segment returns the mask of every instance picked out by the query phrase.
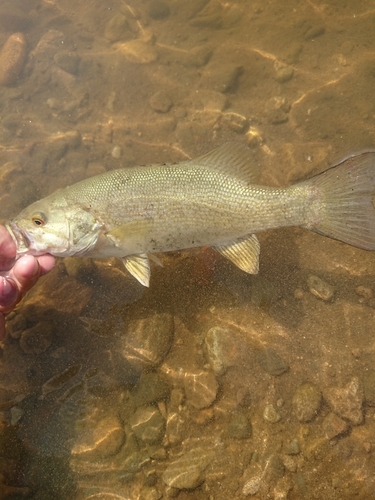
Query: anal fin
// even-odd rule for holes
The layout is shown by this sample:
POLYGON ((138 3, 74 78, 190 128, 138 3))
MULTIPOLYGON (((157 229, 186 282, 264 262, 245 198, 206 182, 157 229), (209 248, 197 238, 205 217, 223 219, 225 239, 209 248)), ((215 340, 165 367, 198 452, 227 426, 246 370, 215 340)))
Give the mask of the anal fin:
POLYGON ((147 254, 140 254, 126 257, 122 259, 125 267, 128 271, 133 276, 144 286, 149 287, 150 277, 151 272, 149 260, 147 254))
POLYGON ((260 245, 256 235, 251 235, 247 237, 235 240, 235 241, 225 245, 219 245, 211 247, 233 263, 239 268, 249 274, 257 274, 259 270, 259 263, 260 245))

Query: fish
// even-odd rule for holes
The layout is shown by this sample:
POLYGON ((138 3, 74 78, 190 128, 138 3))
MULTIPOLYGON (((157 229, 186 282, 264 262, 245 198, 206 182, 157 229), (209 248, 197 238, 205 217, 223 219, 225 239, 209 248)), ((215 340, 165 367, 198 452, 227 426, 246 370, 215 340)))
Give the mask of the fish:
POLYGON ((17 246, 17 257, 27 254, 36 255, 51 254, 57 257, 73 256, 99 258, 117 257, 122 259, 127 270, 143 285, 148 287, 150 283, 150 259, 158 262, 157 253, 182 250, 197 247, 211 247, 246 273, 255 274, 259 271, 260 244, 256 234, 263 231, 283 227, 301 227, 368 251, 375 251, 375 209, 373 203, 375 192, 375 151, 367 151, 347 157, 324 172, 286 187, 265 186, 259 183, 260 168, 246 144, 231 142, 222 145, 210 152, 192 160, 185 160, 179 163, 132 167, 114 170, 88 178, 60 190, 30 205, 5 224, 17 246))

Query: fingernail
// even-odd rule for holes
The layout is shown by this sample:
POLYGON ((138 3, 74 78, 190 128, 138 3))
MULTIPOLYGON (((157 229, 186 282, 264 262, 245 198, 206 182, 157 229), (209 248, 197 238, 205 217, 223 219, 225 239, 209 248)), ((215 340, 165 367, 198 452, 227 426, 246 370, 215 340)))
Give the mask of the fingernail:
POLYGON ((5 278, 1 278, 2 280, 2 288, 0 296, 0 300, 2 299, 3 301, 2 306, 6 306, 7 305, 7 301, 13 301, 17 295, 17 287, 13 280, 5 278))
POLYGON ((2 279, 3 285, 2 296, 6 298, 10 295, 13 294, 16 288, 16 287, 15 283, 11 280, 4 277, 2 279))

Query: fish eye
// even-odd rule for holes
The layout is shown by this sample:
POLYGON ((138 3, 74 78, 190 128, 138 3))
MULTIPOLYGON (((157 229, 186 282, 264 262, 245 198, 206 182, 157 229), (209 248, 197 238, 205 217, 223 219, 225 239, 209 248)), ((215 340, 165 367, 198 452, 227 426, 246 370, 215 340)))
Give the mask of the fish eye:
POLYGON ((37 213, 32 216, 32 221, 35 226, 41 227, 45 225, 46 221, 46 216, 42 213, 37 213))

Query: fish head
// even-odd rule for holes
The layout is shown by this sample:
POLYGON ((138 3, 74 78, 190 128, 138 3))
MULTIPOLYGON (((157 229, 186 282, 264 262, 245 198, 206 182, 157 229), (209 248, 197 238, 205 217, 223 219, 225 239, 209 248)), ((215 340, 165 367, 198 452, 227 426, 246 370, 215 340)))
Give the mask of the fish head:
POLYGON ((17 246, 17 257, 27 254, 36 255, 42 255, 48 253, 57 257, 80 256, 87 254, 96 244, 100 235, 102 224, 86 209, 78 204, 67 202, 64 198, 58 199, 48 197, 34 203, 27 207, 16 217, 8 222, 6 226, 17 246))

